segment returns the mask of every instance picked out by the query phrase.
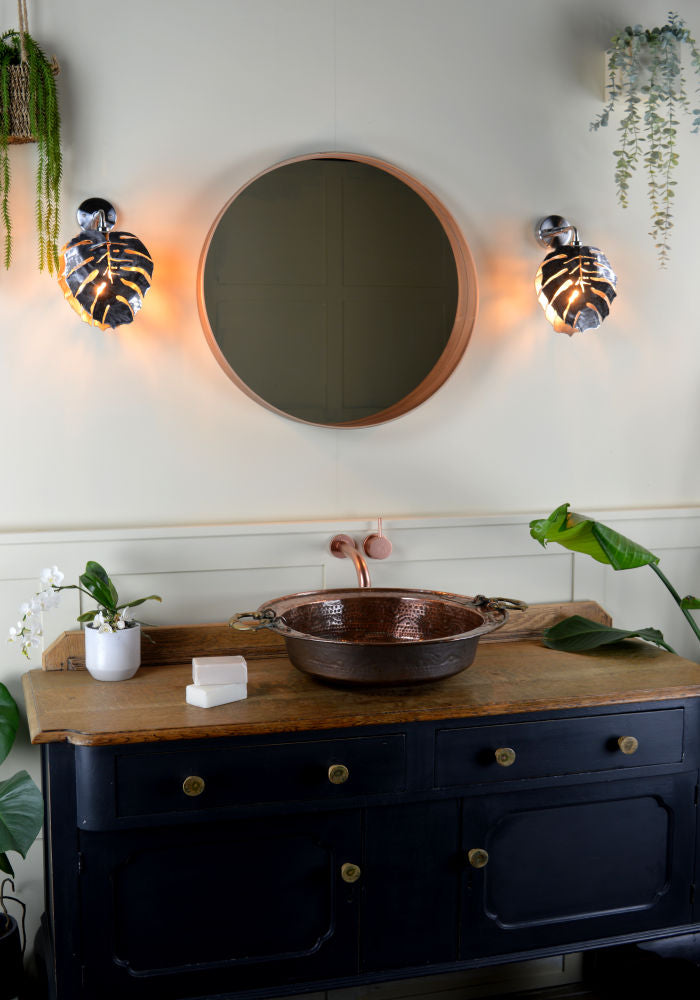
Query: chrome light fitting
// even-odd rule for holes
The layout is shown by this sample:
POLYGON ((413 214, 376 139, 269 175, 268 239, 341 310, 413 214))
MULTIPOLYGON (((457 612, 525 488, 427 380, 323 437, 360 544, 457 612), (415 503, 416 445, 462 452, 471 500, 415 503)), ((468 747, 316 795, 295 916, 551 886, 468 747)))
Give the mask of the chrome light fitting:
POLYGON ((611 304, 616 295, 617 278, 608 260, 598 248, 581 244, 577 228, 560 216, 552 215, 538 221, 535 232, 537 240, 542 246, 553 248, 540 265, 535 280, 535 290, 547 318, 556 331, 571 335, 575 332, 597 329, 608 315, 611 304))
POLYGON ((77 219, 82 231, 61 249, 59 283, 66 299, 82 320, 103 330, 132 322, 142 305, 144 296, 150 287, 153 270, 153 261, 145 245, 131 233, 113 231, 117 216, 113 205, 104 199, 95 197, 83 201, 77 211, 77 219))

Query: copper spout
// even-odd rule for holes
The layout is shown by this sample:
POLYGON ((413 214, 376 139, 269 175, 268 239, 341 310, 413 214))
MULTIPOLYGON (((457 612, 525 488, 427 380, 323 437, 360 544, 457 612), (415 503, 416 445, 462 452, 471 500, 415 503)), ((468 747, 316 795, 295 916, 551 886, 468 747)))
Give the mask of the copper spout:
POLYGON ((339 534, 332 538, 330 544, 330 551, 336 558, 349 558, 353 561, 357 574, 359 588, 371 588, 371 583, 370 576, 367 564, 364 558, 357 547, 356 543, 350 536, 343 534, 339 534))

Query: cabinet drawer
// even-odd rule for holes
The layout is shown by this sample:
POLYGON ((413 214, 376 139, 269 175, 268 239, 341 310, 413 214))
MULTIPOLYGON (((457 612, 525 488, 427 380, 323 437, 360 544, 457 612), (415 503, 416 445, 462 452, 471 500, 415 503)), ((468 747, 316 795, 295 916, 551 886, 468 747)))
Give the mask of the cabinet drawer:
POLYGON ((439 730, 436 734, 435 782, 437 787, 451 787, 465 784, 608 770, 681 762, 683 758, 683 708, 501 725, 439 730))
POLYGON ((116 756, 116 816, 121 817, 228 807, 253 803, 316 800, 340 802, 358 796, 403 790, 405 786, 405 735, 396 735, 346 739, 294 742, 234 747, 125 754, 116 756))

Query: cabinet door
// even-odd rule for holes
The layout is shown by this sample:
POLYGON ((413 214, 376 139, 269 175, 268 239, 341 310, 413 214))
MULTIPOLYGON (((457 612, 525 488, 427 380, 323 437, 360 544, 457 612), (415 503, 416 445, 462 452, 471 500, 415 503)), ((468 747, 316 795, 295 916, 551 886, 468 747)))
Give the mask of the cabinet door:
POLYGON ((366 857, 362 879, 361 962, 362 971, 380 971, 455 961, 457 957, 460 855, 459 844, 459 799, 368 808, 366 819, 366 857))
POLYGON ((294 817, 112 833, 90 833, 81 835, 82 864, 83 952, 85 996, 159 998, 207 995, 352 974, 357 970, 357 917, 359 885, 344 881, 340 870, 345 863, 360 865, 360 813, 352 811, 294 817))
POLYGON ((694 820, 694 775, 685 774, 658 778, 627 780, 491 795, 464 801, 463 824, 466 868, 461 953, 463 958, 568 944, 687 923, 690 918, 690 890, 694 820))

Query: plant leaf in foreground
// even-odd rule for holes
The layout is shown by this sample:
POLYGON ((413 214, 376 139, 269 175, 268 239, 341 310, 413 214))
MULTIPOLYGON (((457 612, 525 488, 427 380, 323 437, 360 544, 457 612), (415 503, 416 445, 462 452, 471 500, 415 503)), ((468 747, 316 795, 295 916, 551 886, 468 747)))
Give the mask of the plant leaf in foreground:
POLYGON ((578 615, 574 615, 561 621, 544 632, 543 641, 545 646, 556 650, 574 652, 586 652, 605 645, 631 638, 639 638, 655 644, 671 652, 675 652, 665 641, 661 632, 657 629, 650 627, 634 630, 626 630, 607 626, 578 615))

